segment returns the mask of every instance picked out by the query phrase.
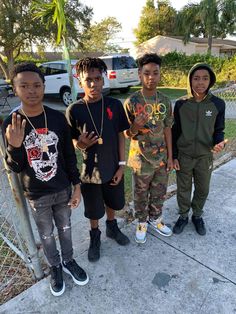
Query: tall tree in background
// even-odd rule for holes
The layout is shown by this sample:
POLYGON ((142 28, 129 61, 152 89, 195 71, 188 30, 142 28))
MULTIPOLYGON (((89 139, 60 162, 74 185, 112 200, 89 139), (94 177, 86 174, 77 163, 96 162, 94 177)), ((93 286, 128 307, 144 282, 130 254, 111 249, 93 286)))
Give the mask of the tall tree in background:
POLYGON ((177 13, 175 9, 171 6, 169 0, 156 1, 156 6, 154 0, 147 0, 145 6, 143 7, 141 15, 138 26, 134 31, 134 33, 137 39, 135 43, 137 45, 149 39, 158 35, 175 35, 175 24, 177 13))
POLYGON ((184 41, 187 42, 191 36, 202 36, 208 39, 208 53, 211 53, 212 43, 212 38, 217 37, 225 38, 227 34, 234 34, 236 30, 236 2, 231 0, 203 0, 198 4, 189 4, 182 9, 179 13, 177 19, 177 28, 180 33, 184 36, 184 41))
POLYGON ((112 39, 114 39, 114 36, 121 31, 121 25, 116 18, 112 17, 107 17, 100 22, 92 24, 87 30, 83 33, 81 43, 79 43, 79 50, 86 52, 90 52, 94 51, 106 53, 107 52, 116 52, 120 50, 120 47, 112 43, 112 39))
POLYGON ((155 7, 154 0, 147 0, 145 5, 142 10, 140 19, 138 24, 138 28, 134 29, 134 33, 137 39, 135 43, 137 45, 155 36, 156 36, 157 24, 158 26, 157 19, 157 8, 155 7))
POLYGON ((46 30, 39 25, 38 26, 38 22, 34 21, 32 15, 30 11, 30 7, 31 1, 23 0, 1 0, 0 5, 0 47, 1 51, 0 58, 0 66, 3 73, 7 80, 9 77, 9 73, 13 67, 15 58, 18 56, 23 48, 26 49, 30 47, 35 38, 42 37, 46 38, 47 36, 46 30))
MULTIPOLYGON (((0 66, 4 76, 8 79, 10 70, 11 70, 14 64, 15 60, 22 50, 29 51, 34 44, 39 44, 43 47, 55 44, 55 40, 57 32, 57 26, 52 23, 49 29, 46 28, 44 21, 40 21, 33 18, 32 5, 32 1, 28 0, 1 0, 0 3, 0 60, 0 66)), ((81 4, 79 0, 68 0, 65 4, 65 12, 67 17, 68 15, 73 23, 67 24, 68 41, 70 45, 77 44, 81 36, 80 35, 89 25, 92 14, 92 9, 81 4)), ((50 1, 42 1, 45 3, 50 1)))

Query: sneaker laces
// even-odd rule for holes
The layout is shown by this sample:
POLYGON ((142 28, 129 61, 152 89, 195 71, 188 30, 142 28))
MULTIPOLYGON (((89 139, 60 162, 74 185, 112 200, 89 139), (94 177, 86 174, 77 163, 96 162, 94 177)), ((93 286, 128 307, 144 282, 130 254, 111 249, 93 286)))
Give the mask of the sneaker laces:
POLYGON ((73 260, 66 263, 65 262, 65 266, 70 270, 70 272, 74 274, 75 273, 82 273, 82 269, 80 267, 76 262, 74 259, 73 260))
POLYGON ((62 271, 60 265, 58 266, 52 266, 51 269, 51 277, 54 282, 57 283, 57 282, 62 280, 62 271))
POLYGON ((165 227, 165 224, 162 220, 162 218, 159 218, 151 220, 157 227, 161 228, 165 227))
POLYGON ((142 232, 146 232, 147 230, 147 228, 146 223, 139 223, 137 226, 137 231, 142 232))
POLYGON ((204 226, 204 222, 202 218, 199 218, 198 223, 202 228, 204 226))
POLYGON ((110 226, 108 224, 108 228, 112 229, 114 233, 115 233, 118 234, 116 233, 121 233, 121 231, 118 226, 117 222, 114 223, 114 224, 110 226))

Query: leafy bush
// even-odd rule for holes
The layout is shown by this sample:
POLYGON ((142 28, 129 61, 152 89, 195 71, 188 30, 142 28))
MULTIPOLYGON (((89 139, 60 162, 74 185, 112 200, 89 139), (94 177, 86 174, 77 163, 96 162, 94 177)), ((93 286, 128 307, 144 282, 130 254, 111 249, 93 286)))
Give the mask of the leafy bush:
POLYGON ((165 86, 182 87, 186 87, 187 81, 187 76, 189 71, 194 64, 200 62, 204 62, 210 65, 216 74, 217 78, 217 86, 224 85, 229 81, 235 80, 236 76, 236 56, 229 58, 221 58, 209 55, 209 54, 202 55, 198 54, 194 54, 188 57, 185 53, 171 52, 162 57, 162 79, 161 84, 165 86))

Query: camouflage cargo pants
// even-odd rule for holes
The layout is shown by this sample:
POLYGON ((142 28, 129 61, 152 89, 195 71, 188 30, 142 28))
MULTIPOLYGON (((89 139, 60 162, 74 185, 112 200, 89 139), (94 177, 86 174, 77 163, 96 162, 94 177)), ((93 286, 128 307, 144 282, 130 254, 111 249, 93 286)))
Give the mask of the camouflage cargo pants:
POLYGON ((134 205, 135 209, 136 217, 140 222, 145 222, 148 216, 156 219, 162 215, 162 209, 165 198, 167 187, 168 176, 165 165, 159 168, 155 169, 150 167, 144 171, 142 169, 141 173, 133 173, 134 187, 134 205))

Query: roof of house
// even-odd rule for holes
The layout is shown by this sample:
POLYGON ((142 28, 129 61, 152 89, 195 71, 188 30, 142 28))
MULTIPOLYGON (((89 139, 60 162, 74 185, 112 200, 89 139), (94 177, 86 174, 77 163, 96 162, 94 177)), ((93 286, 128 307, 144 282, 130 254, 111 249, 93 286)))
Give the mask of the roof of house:
MULTIPOLYGON (((236 48, 236 41, 227 39, 213 38, 212 41, 213 44, 222 45, 228 45, 235 46, 236 48)), ((203 44, 207 44, 208 42, 208 38, 205 38, 191 37, 189 41, 195 43, 203 44)), ((181 36, 169 36, 171 38, 182 40, 184 38, 181 36)))

